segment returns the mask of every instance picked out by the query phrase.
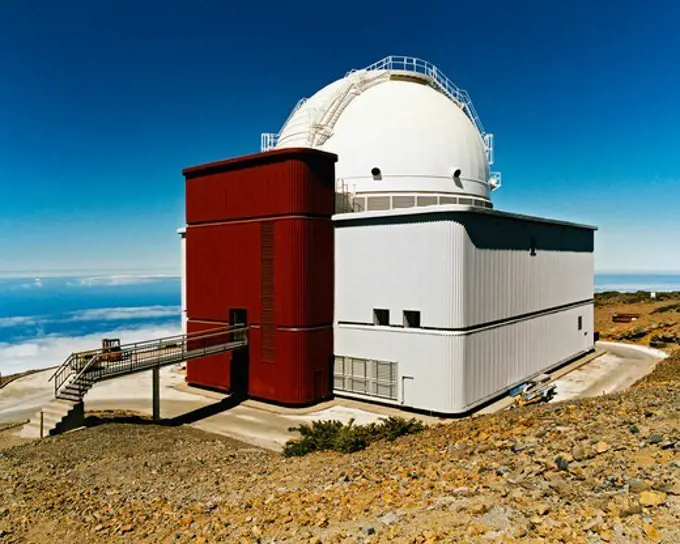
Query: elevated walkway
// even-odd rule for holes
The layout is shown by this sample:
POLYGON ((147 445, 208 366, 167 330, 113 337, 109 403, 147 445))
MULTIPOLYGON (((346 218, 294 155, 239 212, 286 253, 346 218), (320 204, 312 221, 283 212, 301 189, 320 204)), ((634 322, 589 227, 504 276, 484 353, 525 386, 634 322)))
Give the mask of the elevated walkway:
POLYGON ((54 382, 54 400, 27 423, 21 433, 25 437, 40 438, 77 427, 84 416, 83 398, 93 385, 99 382, 150 370, 154 371, 153 388, 153 419, 159 419, 159 400, 158 371, 162 367, 216 354, 228 352, 248 346, 248 326, 226 326, 213 331, 168 337, 123 345, 118 347, 72 353, 55 371, 49 380, 54 382))

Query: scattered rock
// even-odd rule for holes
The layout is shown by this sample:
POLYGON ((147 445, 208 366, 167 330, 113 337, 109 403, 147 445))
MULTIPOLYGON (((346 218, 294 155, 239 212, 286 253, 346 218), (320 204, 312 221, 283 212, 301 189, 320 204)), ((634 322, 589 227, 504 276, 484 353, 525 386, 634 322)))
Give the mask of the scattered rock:
POLYGON ((663 437, 658 433, 654 433, 649 436, 648 441, 651 444, 657 444, 663 441, 663 437))
POLYGON ((397 514, 393 513, 388 513, 380 518, 381 522, 386 525, 390 525, 395 524, 399 520, 399 516, 397 514))
POLYGON ((640 502, 643 506, 652 507, 657 506, 662 504, 666 501, 667 497, 665 493, 654 491, 643 491, 640 495, 640 502))
POLYGON ((642 509, 640 505, 636 503, 634 504, 630 504, 623 508, 620 513, 620 517, 625 518, 633 515, 642 514, 642 509))
POLYGON ((586 458, 587 454, 585 448, 582 446, 575 446, 572 450, 572 458, 576 461, 581 461, 586 458))
POLYGON ((628 480, 627 484, 629 487, 629 491, 633 493, 640 493, 650 488, 647 483, 640 479, 635 478, 628 480))
POLYGON ((607 452, 611 447, 611 445, 606 442, 602 441, 601 441, 597 443, 595 447, 595 451, 599 454, 601 454, 607 452))

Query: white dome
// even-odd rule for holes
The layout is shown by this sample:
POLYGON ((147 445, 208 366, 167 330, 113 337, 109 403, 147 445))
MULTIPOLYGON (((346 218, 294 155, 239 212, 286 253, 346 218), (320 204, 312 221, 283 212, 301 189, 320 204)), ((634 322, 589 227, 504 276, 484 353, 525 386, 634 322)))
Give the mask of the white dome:
POLYGON ((385 205, 389 207, 407 207, 421 201, 426 204, 451 203, 450 196, 475 199, 481 206, 489 202, 491 189, 486 143, 480 131, 463 109, 466 105, 434 87, 430 76, 399 70, 372 69, 353 72, 323 88, 295 109, 277 136, 276 147, 313 147, 337 154, 336 177, 356 196, 388 197, 391 203, 396 196, 401 205, 385 205))

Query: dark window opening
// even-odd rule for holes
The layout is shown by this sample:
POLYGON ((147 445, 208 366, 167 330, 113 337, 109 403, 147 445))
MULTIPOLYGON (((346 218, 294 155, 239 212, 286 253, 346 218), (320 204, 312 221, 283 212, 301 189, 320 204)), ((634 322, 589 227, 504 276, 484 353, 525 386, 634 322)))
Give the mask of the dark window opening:
POLYGON ((389 326, 389 310, 385 309, 374 309, 374 325, 383 326, 389 326))
POLYGON ((578 330, 581 331, 583 327, 583 320, 582 316, 579 316, 578 319, 578 330))
POLYGON ((404 310, 403 315, 403 326, 406 328, 420 328, 420 311, 404 310))

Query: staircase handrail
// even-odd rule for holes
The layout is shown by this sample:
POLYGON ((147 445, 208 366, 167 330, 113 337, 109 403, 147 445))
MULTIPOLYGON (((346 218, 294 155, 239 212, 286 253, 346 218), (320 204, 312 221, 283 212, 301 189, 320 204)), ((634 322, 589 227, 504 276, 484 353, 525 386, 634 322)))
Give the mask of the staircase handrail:
POLYGON ((70 365, 73 359, 76 355, 75 353, 71 353, 67 358, 54 372, 47 381, 52 381, 58 373, 67 366, 70 365))
POLYGON ((76 383, 79 379, 92 365, 101 355, 102 354, 94 354, 89 360, 73 379, 71 383, 76 383))

